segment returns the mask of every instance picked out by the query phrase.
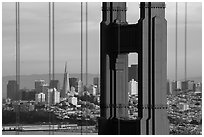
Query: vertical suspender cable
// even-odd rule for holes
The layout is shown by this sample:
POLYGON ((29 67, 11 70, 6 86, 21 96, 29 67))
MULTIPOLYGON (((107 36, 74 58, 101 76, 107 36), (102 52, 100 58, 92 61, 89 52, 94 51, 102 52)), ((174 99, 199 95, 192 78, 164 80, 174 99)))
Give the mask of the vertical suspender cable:
MULTIPOLYGON (((50 3, 52 2, 49 2, 49 84, 51 84, 51 80, 54 80, 55 79, 54 64, 54 60, 55 62, 54 57, 54 2, 50 3)), ((51 113, 50 111, 49 113, 49 134, 51 134, 51 124, 53 123, 53 119, 54 119, 52 114, 51 113)), ((54 134, 54 125, 52 125, 52 134, 54 134)), ((51 88, 51 85, 49 85, 50 87, 48 88, 51 88)))
POLYGON ((185 57, 184 55, 185 59, 185 85, 186 83, 185 88, 186 90, 187 86, 187 82, 186 84, 187 80, 187 2, 185 2, 185 57))
MULTIPOLYGON (((49 2, 49 85, 51 82, 51 2, 49 2)), ((51 115, 49 111, 49 134, 52 134, 50 133, 51 129, 50 131, 51 127, 51 123, 50 125, 51 119, 51 115)))
MULTIPOLYGON (((83 86, 83 4, 81 1, 81 86, 83 86)), ((82 107, 81 109, 81 136, 82 134, 82 107)), ((83 91, 78 91, 81 92, 83 91)))
POLYGON ((88 83, 88 2, 86 2, 86 86, 88 83))
MULTIPOLYGON (((20 100, 20 95, 19 91, 20 87, 20 25, 19 10, 19 2, 16 2, 16 92, 15 96, 16 100, 20 100)), ((19 117, 20 113, 20 107, 18 103, 16 111, 16 134, 19 134, 19 129, 20 115, 19 117)))
MULTIPOLYGON (((86 87, 88 84, 88 2, 86 2, 86 31, 85 29, 86 33, 86 87)), ((86 121, 86 134, 87 132, 87 119, 86 121)))
POLYGON ((55 37, 54 32, 54 2, 52 2, 52 46, 53 50, 52 48, 53 54, 53 61, 52 59, 53 63, 52 66, 53 64, 52 68, 53 66, 52 70, 53 68, 53 75, 52 73, 53 77, 53 80, 55 80, 55 64, 54 66, 55 60, 55 54, 54 43, 55 45, 54 41, 55 43, 54 39, 55 41, 54 35, 55 37))
POLYGON ((175 29, 175 75, 176 89, 177 87, 177 43, 178 45, 177 35, 178 31, 177 33, 178 18, 178 4, 176 1, 176 19, 175 26, 176 24, 175 29))
POLYGON ((49 84, 51 81, 51 2, 49 2, 49 84))
MULTIPOLYGON (((53 51, 52 55, 53 53, 52 57, 53 57, 52 61, 54 61, 52 63, 53 67, 52 65, 53 69, 52 67, 53 72, 52 76, 53 74, 53 80, 55 80, 55 54, 54 56, 55 52, 55 48, 54 47, 55 44, 54 41, 55 43, 54 39, 55 41, 54 35, 55 37, 54 32, 54 28, 55 30, 54 25, 54 2, 52 2, 52 51, 53 51)), ((53 123, 52 128, 52 133, 54 136, 54 115, 53 114, 51 115, 52 119, 52 125, 53 123)), ((53 91, 54 93, 54 88, 53 91)))
POLYGON ((81 81, 83 81, 83 2, 81 2, 81 81))

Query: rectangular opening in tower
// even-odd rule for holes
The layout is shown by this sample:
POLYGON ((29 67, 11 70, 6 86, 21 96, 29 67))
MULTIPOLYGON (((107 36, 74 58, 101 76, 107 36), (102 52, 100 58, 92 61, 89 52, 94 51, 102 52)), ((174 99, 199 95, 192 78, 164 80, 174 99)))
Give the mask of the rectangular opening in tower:
POLYGON ((138 118, 138 106, 137 108, 138 102, 138 53, 134 52, 135 53, 129 53, 128 56, 128 117, 130 120, 134 120, 138 118))

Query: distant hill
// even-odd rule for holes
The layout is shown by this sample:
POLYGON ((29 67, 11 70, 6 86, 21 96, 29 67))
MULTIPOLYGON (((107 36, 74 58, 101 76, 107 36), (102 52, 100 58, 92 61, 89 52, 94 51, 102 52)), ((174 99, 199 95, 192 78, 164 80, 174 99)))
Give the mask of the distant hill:
MULTIPOLYGON (((195 83, 202 82, 202 76, 198 77, 195 77, 187 78, 187 80, 193 80, 195 83)), ((184 81, 184 79, 181 79, 181 81, 184 81)))
MULTIPOLYGON (((47 74, 34 74, 30 75, 22 75, 21 77, 20 84, 20 88, 25 88, 23 87, 30 89, 34 89, 34 81, 37 80, 41 80, 39 79, 45 80, 46 83, 50 83, 48 82, 49 80, 49 75, 47 74)), ((16 79, 15 76, 5 76, 3 77, 2 78, 2 97, 5 98, 6 98, 7 94, 7 84, 9 80, 14 80, 16 79)), ((63 81, 63 73, 59 73, 55 74, 55 79, 60 81, 60 87, 62 87, 63 81)), ((99 74, 88 74, 88 84, 92 84, 93 82, 93 78, 95 77, 99 77, 99 74)), ((70 74, 70 77, 73 77, 80 78, 81 75, 79 74, 70 74)), ((85 85, 85 74, 83 74, 83 79, 85 85)))

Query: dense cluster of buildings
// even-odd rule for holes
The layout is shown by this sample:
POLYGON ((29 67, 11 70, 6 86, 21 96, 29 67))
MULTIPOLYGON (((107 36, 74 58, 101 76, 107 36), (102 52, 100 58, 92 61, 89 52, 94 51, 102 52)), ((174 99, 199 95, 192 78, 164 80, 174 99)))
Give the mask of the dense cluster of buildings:
POLYGON ((167 98, 168 110, 168 116, 170 123, 170 134, 202 134, 202 113, 201 108, 202 110, 202 85, 199 81, 199 83, 195 83, 194 81, 173 81, 169 83, 169 90, 167 98))
POLYGON ((75 106, 77 106, 77 102, 79 101, 78 97, 85 95, 99 96, 99 78, 97 77, 93 78, 93 84, 84 86, 81 80, 77 80, 79 79, 74 77, 70 78, 68 73, 67 70, 67 66, 65 65, 64 79, 62 88, 60 88, 60 84, 59 80, 50 80, 49 84, 44 81, 46 80, 35 80, 34 84, 35 88, 31 90, 27 89, 19 89, 19 87, 16 81, 12 80, 8 81, 7 88, 7 98, 5 101, 6 104, 10 104, 12 102, 13 105, 19 105, 21 109, 22 107, 28 110, 28 111, 32 111, 32 109, 27 109, 25 108, 30 108, 28 107, 32 106, 31 108, 35 105, 39 105, 52 106, 60 103, 61 102, 66 100, 69 103, 75 106))
MULTIPOLYGON (((12 103, 12 107, 3 107, 4 110, 16 111, 20 109, 20 111, 31 111, 35 110, 36 106, 44 105, 49 107, 42 108, 51 111, 60 119, 66 119, 71 117, 75 115, 78 119, 82 117, 82 115, 89 119, 93 119, 97 122, 96 117, 99 117, 100 113, 100 109, 99 105, 100 101, 100 86, 98 77, 93 78, 93 84, 84 86, 82 81, 77 78, 69 78, 65 65, 65 70, 63 84, 62 88, 60 88, 59 80, 51 80, 49 84, 46 83, 45 80, 36 80, 34 84, 35 84, 35 89, 30 90, 26 89, 21 89, 17 92, 19 88, 15 80, 8 81, 7 88, 7 98, 3 104, 8 106, 12 103), (93 97, 92 100, 93 100, 99 103, 94 105, 93 101, 84 101, 81 97, 86 96, 93 97)), ((200 82, 196 83, 191 80, 185 81, 167 81, 167 96, 168 112, 168 116, 170 123, 170 134, 186 134, 190 133, 197 134, 201 134, 202 130, 202 125, 201 127, 202 119, 201 109, 202 101, 202 83, 200 82)), ((132 65, 128 68, 129 72, 128 81, 129 105, 128 109, 129 119, 138 119, 138 79, 137 75, 138 71, 138 65, 132 65)))
POLYGON ((173 95, 177 95, 181 93, 183 93, 183 91, 190 91, 188 90, 195 91, 200 91, 202 90, 202 86, 201 82, 195 83, 195 82, 191 80, 187 80, 185 81, 168 81, 167 84, 167 94, 170 95, 170 94, 173 95))

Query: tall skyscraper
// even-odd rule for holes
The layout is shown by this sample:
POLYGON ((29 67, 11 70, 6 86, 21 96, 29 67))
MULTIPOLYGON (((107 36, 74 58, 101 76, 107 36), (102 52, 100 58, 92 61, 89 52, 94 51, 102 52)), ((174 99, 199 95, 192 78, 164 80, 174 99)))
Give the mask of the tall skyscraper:
POLYGON ((53 91, 53 104, 56 104, 60 102, 60 92, 58 91, 54 88, 53 91))
POLYGON ((51 80, 50 83, 49 88, 56 88, 59 92, 60 88, 60 85, 59 80, 51 80))
POLYGON ((66 61, 65 67, 64 78, 63 83, 63 87, 61 93, 61 97, 64 98, 67 96, 68 92, 70 92, 70 86, 69 79, 69 75, 67 71, 67 63, 66 61))
POLYGON ((48 89, 46 95, 46 102, 48 105, 52 105, 53 103, 53 89, 48 89))
POLYGON ((19 90, 19 86, 15 80, 9 80, 7 86, 7 98, 9 98, 13 100, 17 100, 19 95, 18 88, 19 90))
POLYGON ((133 79, 136 81, 138 81, 138 65, 136 64, 134 65, 130 65, 132 66, 128 67, 128 81, 131 81, 133 79))
POLYGON ((78 83, 78 78, 72 77, 73 78, 69 78, 70 86, 71 87, 75 87, 73 88, 77 89, 78 83))
POLYGON ((93 85, 97 85, 98 88, 99 82, 99 77, 94 77, 93 80, 93 85))
POLYGON ((52 89, 48 89, 47 92, 46 99, 46 103, 49 105, 54 105, 52 104, 56 105, 55 104, 60 102, 60 92, 58 91, 54 88, 52 89))
POLYGON ((78 83, 78 95, 80 96, 84 95, 83 94, 84 89, 83 84, 81 80, 79 80, 78 83))
POLYGON ((46 86, 45 80, 35 80, 35 87, 36 93, 44 92, 43 91, 44 86, 46 86))

